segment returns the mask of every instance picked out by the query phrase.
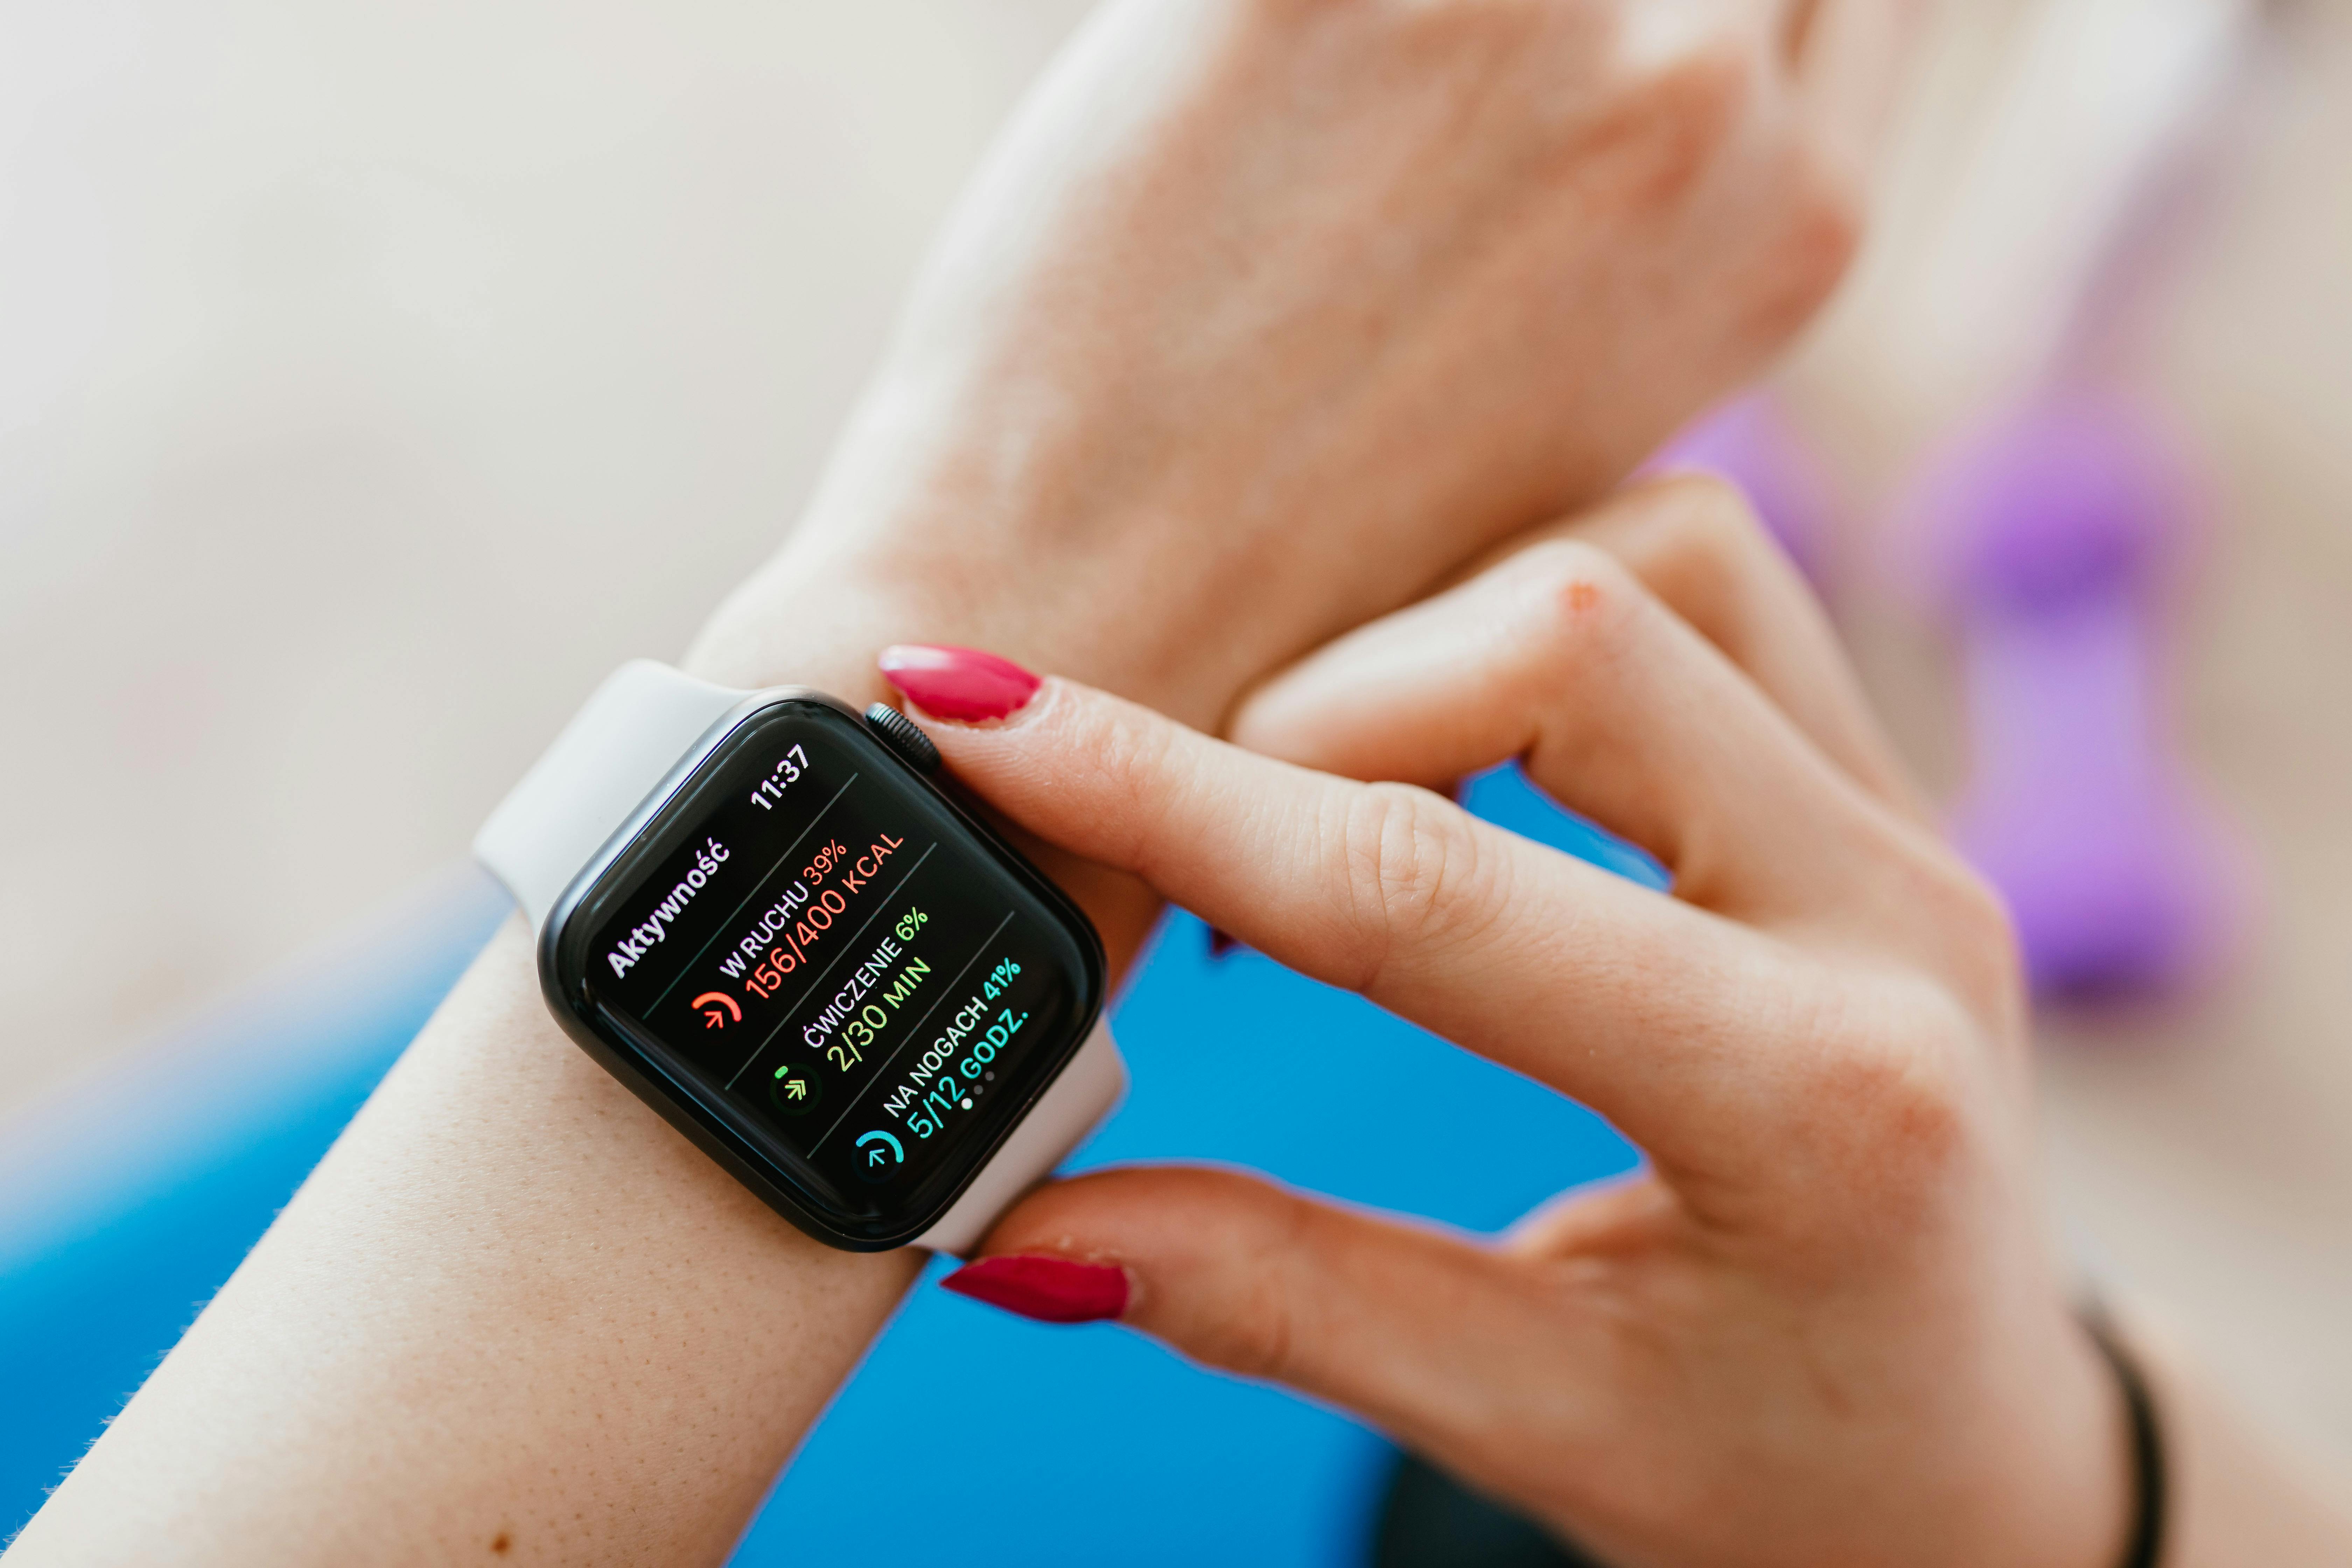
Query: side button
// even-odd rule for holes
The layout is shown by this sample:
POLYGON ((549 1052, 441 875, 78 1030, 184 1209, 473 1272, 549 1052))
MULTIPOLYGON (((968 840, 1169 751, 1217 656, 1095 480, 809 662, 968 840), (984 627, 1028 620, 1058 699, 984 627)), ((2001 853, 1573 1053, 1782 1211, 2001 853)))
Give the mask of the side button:
POLYGON ((878 702, 866 709, 864 718, 867 726, 898 755, 918 772, 926 775, 937 773, 941 764, 941 756, 932 741, 898 710, 878 702))

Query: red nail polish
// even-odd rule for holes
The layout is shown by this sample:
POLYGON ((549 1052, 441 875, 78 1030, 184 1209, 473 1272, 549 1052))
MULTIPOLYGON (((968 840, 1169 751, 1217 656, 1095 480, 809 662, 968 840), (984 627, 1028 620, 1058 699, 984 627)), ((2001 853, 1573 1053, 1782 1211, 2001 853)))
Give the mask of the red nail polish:
POLYGON ((928 714, 959 722, 980 722, 1002 719, 1022 708, 1041 686, 1040 679, 1021 667, 997 656, 971 648, 933 645, 897 645, 884 649, 877 661, 881 671, 890 683, 928 714))
POLYGON ((1083 1323, 1118 1318, 1128 1305, 1129 1291, 1126 1272, 1116 1267, 1083 1263, 1055 1257, 1017 1255, 980 1258, 941 1280, 942 1288, 1029 1319, 1054 1323, 1083 1323))

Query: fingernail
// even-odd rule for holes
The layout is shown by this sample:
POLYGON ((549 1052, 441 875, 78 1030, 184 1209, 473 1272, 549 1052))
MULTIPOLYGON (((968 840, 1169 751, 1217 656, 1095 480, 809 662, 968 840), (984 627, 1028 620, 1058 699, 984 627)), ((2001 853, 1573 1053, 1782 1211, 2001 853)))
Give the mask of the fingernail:
POLYGON ((956 722, 982 722, 1003 719, 1023 707, 1041 687, 1040 679, 1010 660, 980 650, 940 645, 895 645, 883 650, 877 662, 885 679, 928 714, 956 722))
POLYGON ((1053 1323, 1082 1323, 1116 1319, 1125 1310, 1130 1294, 1127 1276, 1122 1268, 1043 1256, 1005 1256, 982 1258, 964 1267, 940 1282, 943 1288, 1028 1319, 1053 1323))

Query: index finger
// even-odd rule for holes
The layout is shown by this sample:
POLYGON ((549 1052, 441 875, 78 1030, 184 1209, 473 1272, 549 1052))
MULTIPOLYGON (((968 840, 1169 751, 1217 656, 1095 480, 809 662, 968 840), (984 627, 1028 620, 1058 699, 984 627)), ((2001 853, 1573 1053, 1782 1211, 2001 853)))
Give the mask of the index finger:
POLYGON ((1668 1172, 1729 1165, 1784 1137, 1822 1054, 1779 1049, 1805 1009, 1807 965, 1778 942, 1478 821, 1440 795, 1409 785, 1350 782, 1258 756, 1075 682, 1053 679, 1004 721, 978 727, 931 721, 925 725, 957 776, 1024 828, 1079 856, 1139 876, 1162 895, 1307 975, 1358 993, 1420 1025, 1584 1101, 1612 1118, 1668 1172))

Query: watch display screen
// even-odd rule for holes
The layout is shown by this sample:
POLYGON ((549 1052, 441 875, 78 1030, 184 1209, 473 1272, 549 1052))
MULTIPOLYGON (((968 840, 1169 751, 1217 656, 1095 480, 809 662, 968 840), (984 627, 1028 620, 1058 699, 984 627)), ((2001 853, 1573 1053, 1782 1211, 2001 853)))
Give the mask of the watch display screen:
POLYGON ((692 1100, 787 1176, 798 1195, 836 1225, 875 1237, 936 1215, 1068 1058, 1100 1000, 1100 958, 1041 879, 993 845, 855 720, 822 702, 786 700, 743 721, 701 767, 646 837, 600 878, 568 921, 560 951, 586 1012, 670 1078, 672 1097, 692 1100))

